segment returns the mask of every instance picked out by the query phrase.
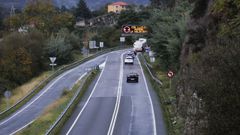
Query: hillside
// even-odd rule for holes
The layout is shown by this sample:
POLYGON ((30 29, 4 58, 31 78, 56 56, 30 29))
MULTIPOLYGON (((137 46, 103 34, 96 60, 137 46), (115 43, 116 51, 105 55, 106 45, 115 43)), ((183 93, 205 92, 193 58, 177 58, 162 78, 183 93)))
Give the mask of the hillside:
MULTIPOLYGON (((26 5, 27 0, 7 0, 9 1, 4 0, 0 0, 0 5, 5 8, 10 8, 13 3, 16 6, 14 7, 20 8, 24 7, 25 3, 26 5)), ((99 1, 93 0, 86 0, 86 1, 88 5, 91 10, 95 10, 99 8, 108 3, 119 1, 120 0, 97 0, 99 1)), ((72 6, 76 6, 76 4, 77 4, 79 0, 53 0, 55 5, 59 7, 62 7, 60 6, 64 5, 69 8, 74 7, 72 6)), ((124 1, 128 3, 140 5, 145 5, 149 3, 149 0, 121 0, 124 1)))

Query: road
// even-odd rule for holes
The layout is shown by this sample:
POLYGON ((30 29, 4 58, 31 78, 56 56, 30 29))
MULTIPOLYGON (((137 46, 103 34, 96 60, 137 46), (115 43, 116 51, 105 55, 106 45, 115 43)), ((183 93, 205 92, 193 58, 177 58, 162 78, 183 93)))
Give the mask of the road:
POLYGON ((60 75, 53 80, 46 86, 35 96, 26 104, 22 107, 16 112, 7 118, 1 121, 0 122, 0 134, 3 135, 14 134, 18 131, 22 129, 33 122, 43 111, 46 107, 52 103, 60 97, 65 87, 66 88, 71 88, 82 75, 86 73, 86 68, 92 67, 98 65, 102 63, 106 60, 107 57, 112 57, 110 56, 117 52, 113 52, 105 55, 100 56, 90 61, 84 63, 60 75))
POLYGON ((89 93, 85 95, 84 100, 78 104, 78 106, 63 128, 60 134, 67 135, 74 135, 78 134, 91 135, 166 135, 166 131, 164 126, 162 114, 158 98, 149 85, 148 81, 145 77, 138 58, 135 59, 135 65, 123 65, 124 52, 121 53, 119 52, 107 58, 105 66, 101 73, 99 77, 93 84, 90 88, 89 93), (139 83, 126 83, 126 75, 132 72, 135 72, 139 74, 139 83))

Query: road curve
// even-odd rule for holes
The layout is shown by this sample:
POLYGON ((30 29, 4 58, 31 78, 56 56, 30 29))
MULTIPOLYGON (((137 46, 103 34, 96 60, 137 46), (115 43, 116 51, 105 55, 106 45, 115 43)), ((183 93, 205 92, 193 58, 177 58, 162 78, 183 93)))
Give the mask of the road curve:
POLYGON ((74 68, 63 73, 57 77, 53 80, 46 86, 35 96, 26 104, 22 107, 16 112, 7 118, 0 121, 0 134, 4 135, 13 134, 30 124, 41 114, 45 107, 46 107, 60 97, 65 87, 66 88, 71 88, 80 77, 85 73, 87 68, 95 66, 100 64, 103 63, 108 55, 111 55, 115 52, 111 52, 100 56, 82 64, 74 68))
POLYGON ((90 89, 90 93, 86 95, 85 99, 81 102, 79 104, 73 114, 69 119, 62 130, 60 134, 74 135, 78 134, 91 135, 166 135, 166 132, 164 124, 158 98, 149 85, 148 80, 144 76, 143 72, 138 59, 135 59, 134 65, 123 65, 121 56, 124 52, 117 54, 116 53, 107 59, 105 67, 101 73, 98 79, 90 89), (139 74, 139 83, 126 83, 126 75, 132 72, 135 72, 139 74))

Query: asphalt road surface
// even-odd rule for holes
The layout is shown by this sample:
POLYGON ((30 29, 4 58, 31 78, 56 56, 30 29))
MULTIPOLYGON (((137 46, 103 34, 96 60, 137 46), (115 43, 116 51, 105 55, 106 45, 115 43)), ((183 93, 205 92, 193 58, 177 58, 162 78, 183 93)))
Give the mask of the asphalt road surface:
MULTIPOLYGON (((87 72, 86 69, 100 64, 104 62, 108 56, 109 57, 114 56, 116 52, 112 52, 105 55, 100 56, 90 61, 84 63, 77 67, 65 72, 57 77, 53 80, 46 86, 34 97, 26 104, 22 107, 16 112, 7 118, 0 121, 0 134, 3 135, 14 134, 18 131, 22 129, 33 122, 43 111, 47 106, 56 100, 60 97, 65 87, 66 88, 71 88, 76 82, 81 77, 87 72)), ((107 99, 101 102, 105 102, 114 101, 114 98, 111 98, 111 95, 109 95, 109 99, 107 99)))
POLYGON ((79 103, 79 104, 72 116, 69 119, 63 128, 60 134, 67 135, 79 135, 77 134, 86 135, 166 135, 165 126, 163 122, 162 114, 159 103, 158 98, 149 85, 148 81, 144 75, 140 64, 138 58, 135 58, 134 65, 124 65, 123 61, 125 52, 119 52, 107 57, 106 63, 104 68, 98 78, 89 89, 89 93, 86 94, 83 101, 79 103), (139 83, 126 83, 126 75, 133 72, 138 73, 139 75, 139 83))

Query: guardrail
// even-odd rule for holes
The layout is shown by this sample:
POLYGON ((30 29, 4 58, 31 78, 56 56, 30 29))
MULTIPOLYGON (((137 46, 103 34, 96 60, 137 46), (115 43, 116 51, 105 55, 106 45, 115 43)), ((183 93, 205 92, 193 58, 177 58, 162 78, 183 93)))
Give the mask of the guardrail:
POLYGON ((145 57, 141 55, 141 59, 144 65, 145 71, 148 72, 148 75, 150 79, 150 83, 151 82, 154 89, 158 91, 158 96, 160 97, 159 99, 162 106, 161 106, 163 110, 165 119, 164 120, 167 127, 168 134, 171 135, 175 135, 174 130, 174 129, 173 125, 171 121, 171 117, 170 110, 165 106, 168 101, 170 101, 169 98, 166 93, 163 89, 165 89, 161 86, 163 86, 163 84, 155 75, 154 77, 154 72, 152 72, 150 68, 152 68, 152 66, 147 62, 145 57))
POLYGON ((0 120, 1 120, 15 112, 18 109, 28 102, 28 101, 44 88, 47 84, 59 75, 66 71, 75 67, 89 60, 99 56, 107 53, 113 51, 124 49, 126 49, 127 48, 119 47, 114 47, 116 48, 111 48, 104 50, 101 51, 93 55, 78 61, 72 63, 68 65, 62 67, 57 70, 51 75, 46 79, 43 81, 38 85, 27 95, 21 99, 16 103, 6 110, 0 113, 0 120))
POLYGON ((143 61, 145 65, 145 66, 153 80, 155 81, 160 85, 162 85, 162 82, 156 77, 155 77, 149 67, 150 67, 152 66, 148 63, 147 62, 145 58, 146 57, 141 56, 143 57, 143 61))
POLYGON ((45 134, 45 135, 58 134, 59 130, 63 125, 66 121, 69 116, 76 107, 76 106, 81 100, 82 97, 88 89, 89 86, 95 78, 97 74, 95 71, 95 74, 92 70, 92 72, 89 72, 91 73, 87 75, 86 80, 85 78, 83 82, 81 82, 81 85, 78 89, 78 90, 75 95, 68 104, 64 111, 61 114, 55 122, 47 131, 45 134))

